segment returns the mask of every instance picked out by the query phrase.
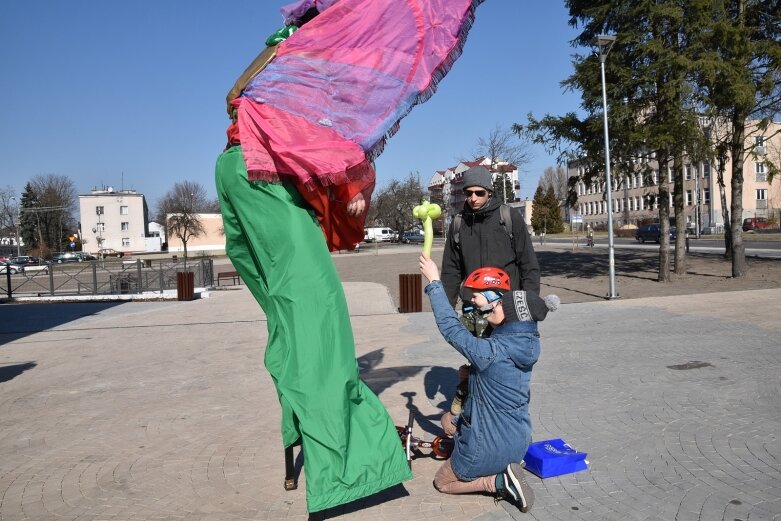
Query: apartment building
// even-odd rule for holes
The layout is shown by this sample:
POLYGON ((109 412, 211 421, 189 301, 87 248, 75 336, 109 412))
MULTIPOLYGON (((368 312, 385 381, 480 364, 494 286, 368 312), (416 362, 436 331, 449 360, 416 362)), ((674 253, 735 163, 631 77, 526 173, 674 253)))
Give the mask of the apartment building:
MULTIPOLYGON (((666 183, 669 192, 668 203, 673 216, 673 173, 670 167, 661 173, 657 159, 653 153, 638 156, 635 163, 637 171, 627 173, 613 170, 612 175, 612 190, 614 227, 646 221, 658 220, 658 197, 648 197, 658 193, 659 183, 666 183), (650 177, 641 172, 647 168, 651 171, 650 177)), ((746 150, 743 167, 743 191, 742 198, 743 214, 740 218, 777 216, 781 210, 781 179, 774 179, 773 183, 769 183, 767 162, 781 163, 781 135, 773 135, 781 128, 781 124, 775 123, 763 132, 747 132, 746 150)), ((720 193, 717 177, 716 165, 706 161, 695 161, 688 157, 684 158, 684 209, 688 230, 703 233, 719 233, 723 231, 724 223, 720 193)), ((581 218, 584 226, 607 227, 607 204, 604 179, 588 185, 583 181, 585 169, 581 160, 568 163, 568 177, 578 179, 575 186, 578 200, 571 213, 581 218)), ((731 182, 732 162, 731 157, 727 162, 724 174, 727 208, 731 200, 731 182)))
POLYGON ((91 252, 109 248, 126 253, 147 251, 146 239, 148 234, 148 209, 144 195, 132 190, 123 190, 115 191, 112 186, 93 190, 89 194, 79 195, 80 229, 84 250, 91 252))

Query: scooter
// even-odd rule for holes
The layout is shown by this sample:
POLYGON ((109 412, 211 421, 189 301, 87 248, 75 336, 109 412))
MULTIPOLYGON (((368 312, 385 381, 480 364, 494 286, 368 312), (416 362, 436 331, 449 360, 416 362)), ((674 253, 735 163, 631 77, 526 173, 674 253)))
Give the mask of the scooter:
POLYGON ((406 426, 396 426, 403 447, 404 447, 408 463, 411 468, 411 461, 416 458, 426 456, 420 449, 428 449, 431 451, 429 455, 437 459, 444 460, 450 458, 454 447, 454 443, 453 439, 447 436, 436 436, 432 441, 427 441, 413 435, 414 415, 414 410, 410 410, 408 422, 406 426))

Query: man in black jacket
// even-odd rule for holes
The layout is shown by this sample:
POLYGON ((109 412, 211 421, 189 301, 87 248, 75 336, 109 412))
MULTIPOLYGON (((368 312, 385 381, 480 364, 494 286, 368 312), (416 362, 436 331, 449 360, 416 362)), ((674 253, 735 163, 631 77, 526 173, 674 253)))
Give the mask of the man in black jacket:
MULTIPOLYGON (((512 290, 529 291, 539 295, 540 287, 540 270, 528 231, 519 211, 501 211, 502 202, 492 196, 493 186, 491 174, 484 166, 475 166, 464 172, 464 191, 466 198, 462 215, 451 222, 445 245, 441 275, 445 291, 452 306, 456 305, 460 287, 466 275, 481 267, 497 267, 506 271, 510 277, 512 290), (511 216, 512 223, 503 223, 503 216, 511 216), (454 225, 460 225, 458 230, 454 230, 454 225)), ((468 297, 461 299, 468 303, 468 297)))

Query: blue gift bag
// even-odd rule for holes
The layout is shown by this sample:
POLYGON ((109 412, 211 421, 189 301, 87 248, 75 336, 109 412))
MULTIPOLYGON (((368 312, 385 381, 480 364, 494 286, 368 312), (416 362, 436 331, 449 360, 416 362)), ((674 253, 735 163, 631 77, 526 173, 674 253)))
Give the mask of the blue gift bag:
POLYGON ((530 444, 524 459, 526 469, 540 477, 545 478, 581 471, 588 469, 587 453, 577 451, 561 439, 551 439, 530 444))

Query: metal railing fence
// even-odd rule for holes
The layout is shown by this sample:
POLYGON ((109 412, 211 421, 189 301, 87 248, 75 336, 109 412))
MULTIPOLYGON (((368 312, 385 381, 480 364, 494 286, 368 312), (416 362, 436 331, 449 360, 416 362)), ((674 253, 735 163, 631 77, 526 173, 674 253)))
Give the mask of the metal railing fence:
POLYGON ((13 273, 7 269, 0 276, 0 292, 9 298, 24 296, 57 296, 135 294, 160 292, 177 289, 177 272, 193 271, 195 287, 209 287, 214 285, 214 272, 213 259, 209 258, 188 259, 186 266, 183 258, 154 260, 148 259, 127 260, 113 259, 25 267, 23 272, 13 273))

